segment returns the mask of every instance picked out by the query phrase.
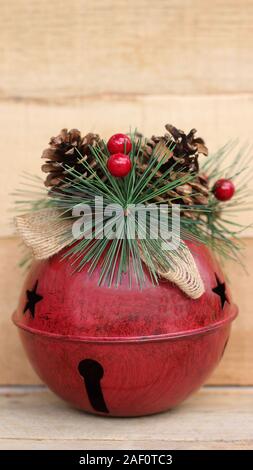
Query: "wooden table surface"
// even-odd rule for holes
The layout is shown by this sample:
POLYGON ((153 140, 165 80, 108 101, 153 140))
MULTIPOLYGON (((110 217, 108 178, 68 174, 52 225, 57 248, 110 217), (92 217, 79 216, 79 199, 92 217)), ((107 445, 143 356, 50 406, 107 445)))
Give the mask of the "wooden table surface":
POLYGON ((0 449, 80 449, 84 450, 89 449, 152 449, 253 449, 253 387, 205 387, 176 409, 157 415, 138 418, 107 418, 94 416, 71 408, 44 387, 1 387, 0 392, 0 449))

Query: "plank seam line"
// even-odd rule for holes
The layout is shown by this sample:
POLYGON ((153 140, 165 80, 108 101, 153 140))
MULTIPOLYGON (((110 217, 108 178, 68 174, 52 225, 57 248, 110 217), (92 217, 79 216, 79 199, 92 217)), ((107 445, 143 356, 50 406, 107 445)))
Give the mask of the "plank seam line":
POLYGON ((180 94, 178 93, 172 94, 174 93, 155 94, 151 93, 137 93, 105 92, 96 94, 52 97, 40 97, 36 96, 32 97, 26 96, 17 96, 13 95, 7 96, 0 96, 0 103, 30 104, 45 105, 65 105, 81 103, 87 101, 98 101, 102 100, 107 101, 131 101, 136 102, 148 99, 177 99, 196 98, 197 97, 201 99, 226 98, 231 99, 238 98, 244 98, 249 99, 253 97, 253 92, 247 92, 247 91, 239 93, 235 91, 233 92, 193 93, 180 94))
MULTIPOLYGON (((129 442, 129 439, 125 438, 126 439, 105 438, 84 438, 86 439, 80 438, 55 438, 47 437, 43 438, 11 437, 0 437, 0 442, 5 440, 18 441, 34 441, 38 442, 49 441, 55 442, 64 441, 74 442, 78 441, 89 442, 97 441, 104 442, 111 442, 111 441, 120 443, 125 442, 129 442)), ((211 443, 238 443, 236 442, 245 443, 253 443, 253 439, 240 439, 240 438, 224 440, 224 439, 217 440, 208 439, 210 440, 202 439, 178 439, 174 440, 170 438, 171 439, 147 439, 140 437, 141 438, 131 439, 131 442, 136 442, 140 441, 145 443, 148 442, 157 442, 165 443, 169 442, 176 443, 184 443, 182 442, 191 443, 202 443, 206 442, 211 443)))

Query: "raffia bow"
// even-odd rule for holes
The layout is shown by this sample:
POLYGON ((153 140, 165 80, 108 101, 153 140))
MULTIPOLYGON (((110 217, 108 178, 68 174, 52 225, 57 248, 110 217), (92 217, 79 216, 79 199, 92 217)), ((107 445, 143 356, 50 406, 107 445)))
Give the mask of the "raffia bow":
MULTIPOLYGON (((35 212, 17 216, 15 220, 16 227, 26 246, 30 249, 37 260, 47 259, 57 253, 70 244, 73 240, 72 229, 73 219, 64 219, 59 209, 43 209, 35 212)), ((197 299, 205 292, 204 285, 194 259, 187 245, 183 243, 179 249, 178 256, 174 256, 172 252, 165 252, 165 256, 170 257, 171 264, 173 268, 167 272, 161 271, 160 266, 155 265, 157 273, 163 278, 175 283, 186 295, 193 299, 197 299)), ((147 263, 146 259, 142 257, 143 261, 147 263)))

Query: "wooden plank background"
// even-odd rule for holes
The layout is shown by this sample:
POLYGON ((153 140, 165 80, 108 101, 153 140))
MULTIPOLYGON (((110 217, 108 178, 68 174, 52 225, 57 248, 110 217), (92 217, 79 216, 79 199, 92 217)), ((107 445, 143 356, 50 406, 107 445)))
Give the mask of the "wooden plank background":
POLYGON ((1 98, 35 99, 44 102, 67 99, 71 102, 76 98, 106 93, 135 94, 191 94, 252 92, 253 80, 252 43, 253 17, 253 4, 251 0, 159 0, 152 2, 147 0, 72 0, 1 0, 0 55, 1 59, 1 98))
MULTIPOLYGON (((13 198, 9 195, 18 187, 22 170, 39 174, 41 150, 46 146, 50 136, 56 134, 63 127, 78 127, 84 131, 97 131, 107 137, 114 132, 128 130, 129 126, 137 127, 146 134, 161 133, 167 121, 187 130, 194 126, 205 137, 211 152, 231 138, 237 137, 252 144, 253 98, 253 0, 159 0, 152 2, 148 0, 53 0, 0 0, 0 140, 1 144, 0 201, 1 220, 0 229, 0 384, 36 383, 37 379, 27 363, 10 320, 10 313, 14 309, 23 277, 17 266, 19 257, 17 240, 13 238, 12 215, 13 198)), ((235 325, 230 345, 221 365, 211 379, 212 384, 253 384, 252 358, 253 348, 251 338, 253 327, 251 308, 252 275, 246 277, 238 267, 229 263, 227 270, 241 314, 235 325)), ((253 229, 248 229, 244 259, 248 270, 251 275, 253 259, 253 229)), ((238 221, 249 223, 249 214, 240 214, 238 221)), ((253 181, 249 191, 253 190, 253 181)))

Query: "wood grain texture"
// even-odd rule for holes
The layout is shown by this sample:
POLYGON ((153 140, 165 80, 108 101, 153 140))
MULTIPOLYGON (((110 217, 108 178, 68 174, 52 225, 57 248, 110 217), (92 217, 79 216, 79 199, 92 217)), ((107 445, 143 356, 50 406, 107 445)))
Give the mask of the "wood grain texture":
POLYGON ((253 449, 253 416, 252 412, 253 392, 252 388, 205 388, 177 408, 171 411, 157 415, 147 417, 116 419, 92 416, 71 408, 51 393, 45 390, 30 391, 22 390, 18 391, 6 390, 0 393, 0 449, 100 449, 222 449, 253 449))
MULTIPOLYGON (((230 281, 234 299, 239 306, 240 314, 233 325, 231 338, 221 363, 209 380, 209 384, 253 385, 253 372, 252 368, 253 358, 253 350, 252 337, 253 333, 252 294, 253 276, 252 272, 253 260, 253 239, 245 240, 244 262, 249 273, 248 277, 238 265, 229 262, 225 268, 230 281)), ((1 296, 0 301, 0 384, 35 384, 39 381, 28 362, 18 337, 16 329, 12 324, 10 317, 16 307, 20 289, 25 277, 17 265, 21 253, 16 239, 1 239, 0 244, 0 292, 1 296)))
MULTIPOLYGON (((1 215, 0 236, 7 236, 13 234, 13 227, 11 221, 13 214, 12 210, 15 198, 11 195, 16 189, 21 187, 22 172, 27 171, 32 174, 40 175, 41 156, 42 150, 46 147, 50 137, 57 134, 62 127, 79 128, 84 132, 96 131, 106 138, 118 131, 128 131, 130 125, 136 127, 146 135, 150 136, 154 133, 160 134, 164 132, 164 123, 171 122, 186 130, 194 126, 198 129, 200 135, 204 136, 211 152, 215 150, 232 138, 239 137, 242 144, 247 141, 252 143, 253 95, 219 96, 210 96, 189 97, 175 96, 131 96, 127 99, 119 96, 87 99, 68 105, 45 105, 25 102, 17 103, 5 103, 0 101, 0 120, 1 158, 0 191, 0 211, 1 215), (15 132, 15 137, 10 138, 15 132)), ((249 215, 241 212, 235 220, 246 225, 250 224, 249 215)), ((253 236, 253 229, 249 228, 244 235, 253 236)), ((253 179, 248 192, 253 191, 253 179)), ((231 161, 235 156, 231 153, 231 161)))
POLYGON ((103 93, 146 94, 155 93, 159 87, 159 93, 210 93, 253 92, 253 4, 251 0, 215 0, 211 3, 207 0, 160 0, 153 2, 142 0, 72 0, 70 5, 69 0, 17 0, 1 0, 0 46, 0 57, 1 95, 3 99, 16 98, 21 99, 28 98, 48 101, 60 98, 72 99, 78 97, 103 93))
POLYGON ((45 439, 7 439, 5 438, 0 440, 0 450, 81 450, 135 450, 174 450, 252 450, 252 440, 241 440, 224 442, 224 441, 174 441, 167 440, 167 441, 154 440, 150 441, 136 440, 128 439, 127 441, 123 441, 116 439, 112 440, 110 439, 102 441, 93 439, 92 441, 83 439, 68 440, 60 439, 55 440, 45 439))

